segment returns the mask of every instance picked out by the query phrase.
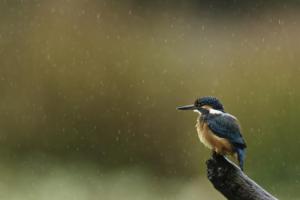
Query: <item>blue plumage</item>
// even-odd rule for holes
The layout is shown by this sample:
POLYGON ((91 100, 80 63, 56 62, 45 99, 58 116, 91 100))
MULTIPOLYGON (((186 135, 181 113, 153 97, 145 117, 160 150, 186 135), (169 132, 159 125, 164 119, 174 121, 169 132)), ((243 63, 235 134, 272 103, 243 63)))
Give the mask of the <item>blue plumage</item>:
POLYGON ((245 148, 240 148, 238 147, 234 150, 236 150, 237 156, 239 163, 239 167, 240 165, 241 170, 243 170, 243 168, 245 157, 245 148))
POLYGON ((207 114, 204 118, 210 129, 219 137, 228 139, 235 147, 245 148, 246 146, 245 142, 242 137, 240 130, 240 127, 237 120, 232 116, 226 113, 223 113, 219 114, 207 114))
POLYGON ((237 120, 232 116, 226 113, 222 113, 220 114, 210 114, 204 115, 205 117, 204 119, 213 133, 222 138, 224 138, 228 139, 231 144, 233 145, 234 149, 234 150, 237 154, 237 156, 239 163, 240 168, 243 170, 244 161, 245 157, 245 152, 246 144, 241 134, 240 127, 237 120))

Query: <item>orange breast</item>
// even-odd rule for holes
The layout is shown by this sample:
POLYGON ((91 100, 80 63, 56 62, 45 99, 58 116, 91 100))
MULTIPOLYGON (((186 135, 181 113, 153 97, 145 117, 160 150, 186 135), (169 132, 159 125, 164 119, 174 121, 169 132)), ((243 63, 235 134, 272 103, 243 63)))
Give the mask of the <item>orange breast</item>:
POLYGON ((197 121, 196 127, 200 141, 207 147, 212 150, 219 154, 225 155, 226 154, 232 154, 233 152, 233 148, 229 141, 227 139, 223 138, 220 137, 216 135, 209 129, 208 125, 204 122, 200 122, 199 118, 197 121))

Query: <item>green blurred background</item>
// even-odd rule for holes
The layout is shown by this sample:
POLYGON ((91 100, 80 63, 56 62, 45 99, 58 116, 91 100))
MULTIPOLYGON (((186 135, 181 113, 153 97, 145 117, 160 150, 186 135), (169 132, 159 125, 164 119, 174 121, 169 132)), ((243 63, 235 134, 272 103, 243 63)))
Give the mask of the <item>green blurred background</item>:
POLYGON ((282 199, 300 199, 300 158, 299 154, 300 136, 299 112, 300 86, 300 18, 298 1, 227 1, 139 0, 114 1, 94 0, 1 0, 0 7, 0 144, 0 199, 29 200, 68 199, 72 200, 121 199, 193 199, 224 199, 211 185, 207 179, 205 162, 210 156, 210 151, 199 142, 194 128, 196 117, 194 113, 176 111, 175 106, 193 103, 198 96, 212 95, 219 97, 225 105, 225 109, 239 118, 248 147, 245 169, 246 173, 273 194, 282 199))

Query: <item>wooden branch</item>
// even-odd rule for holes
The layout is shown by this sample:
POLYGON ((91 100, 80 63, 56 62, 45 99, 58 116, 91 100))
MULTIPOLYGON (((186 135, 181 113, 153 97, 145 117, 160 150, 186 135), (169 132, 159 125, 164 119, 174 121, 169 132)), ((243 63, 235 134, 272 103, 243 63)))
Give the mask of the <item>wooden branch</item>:
POLYGON ((211 159, 207 160, 206 165, 207 163, 207 174, 208 178, 212 183, 215 188, 220 192, 229 200, 278 200, 266 191, 260 186, 252 180, 246 175, 233 163, 224 157, 219 155, 214 154, 211 159))

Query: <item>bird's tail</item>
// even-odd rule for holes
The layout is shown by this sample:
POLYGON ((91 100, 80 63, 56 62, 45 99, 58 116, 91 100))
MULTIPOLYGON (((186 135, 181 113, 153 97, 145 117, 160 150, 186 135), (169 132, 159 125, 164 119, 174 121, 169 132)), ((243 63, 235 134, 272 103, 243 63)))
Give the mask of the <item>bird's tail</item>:
POLYGON ((243 172, 244 161, 245 159, 245 149, 241 148, 236 148, 237 156, 239 164, 240 167, 243 172))

